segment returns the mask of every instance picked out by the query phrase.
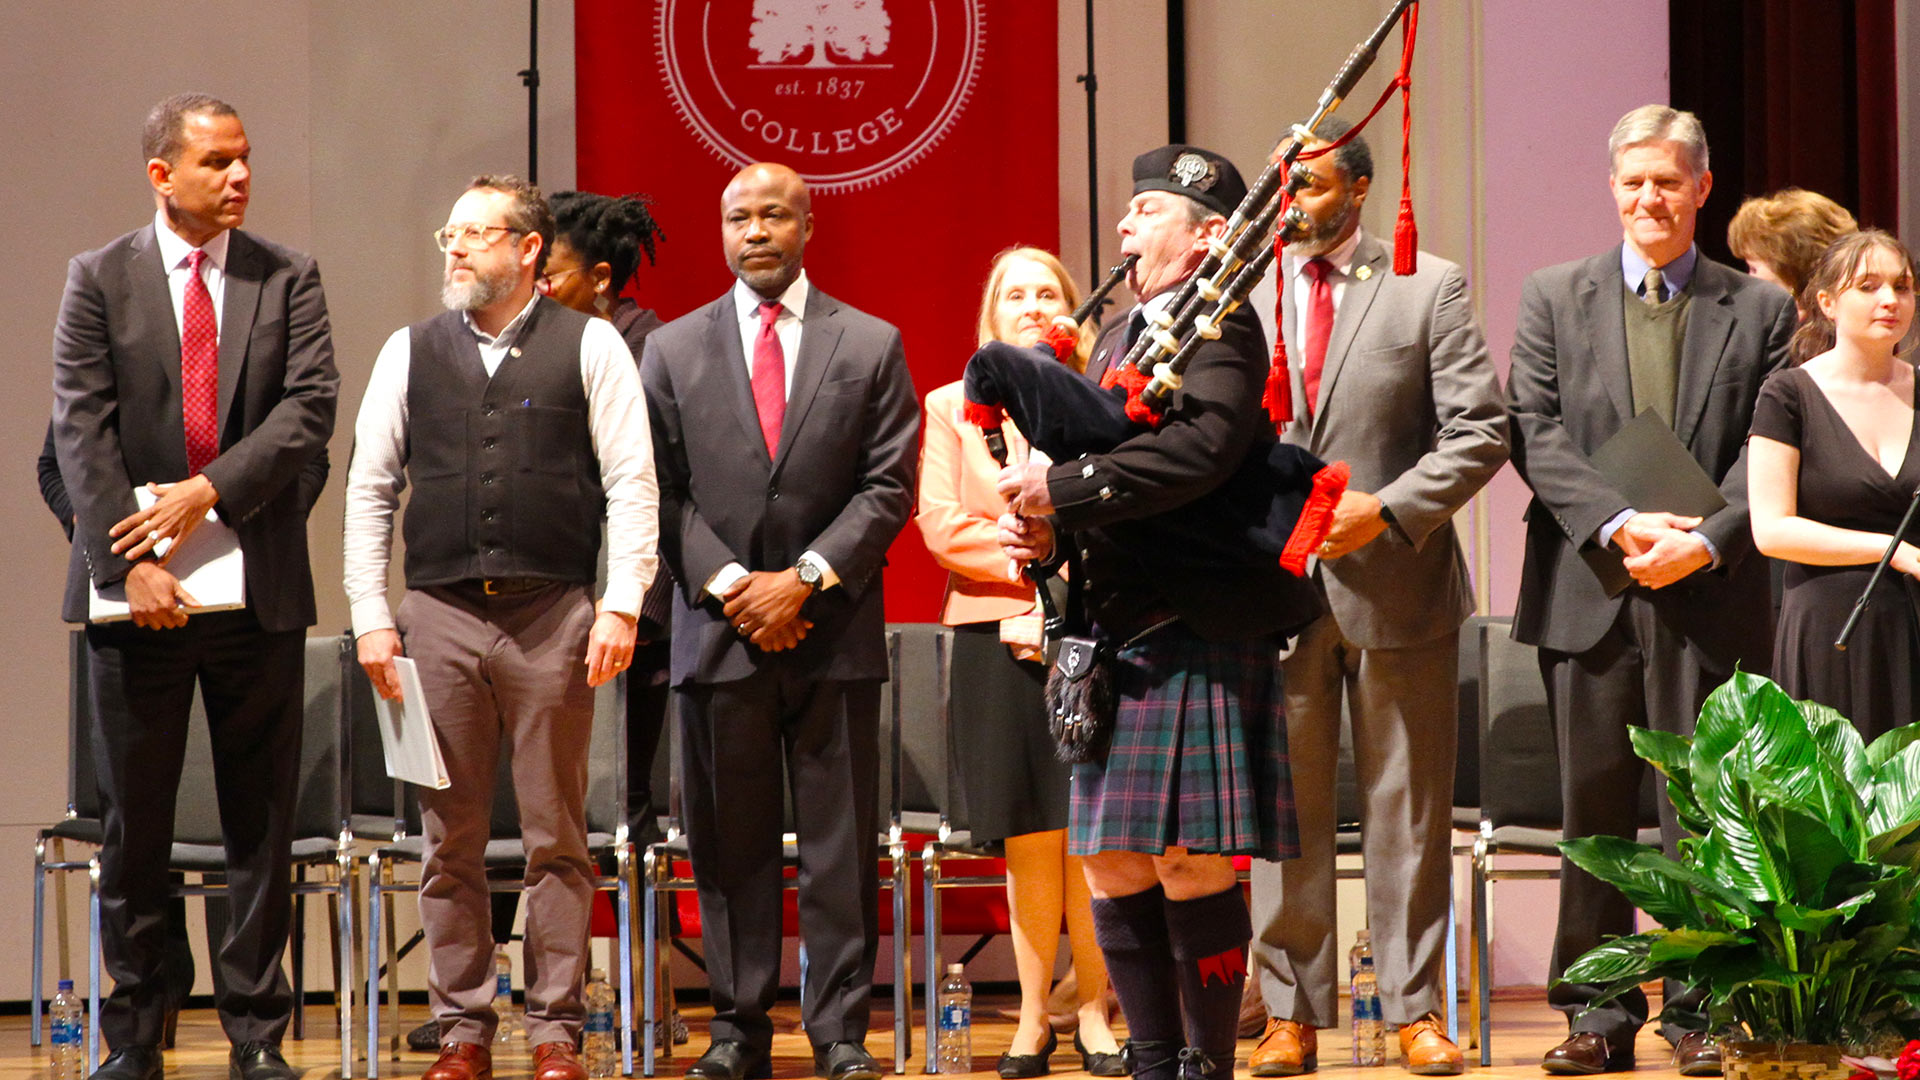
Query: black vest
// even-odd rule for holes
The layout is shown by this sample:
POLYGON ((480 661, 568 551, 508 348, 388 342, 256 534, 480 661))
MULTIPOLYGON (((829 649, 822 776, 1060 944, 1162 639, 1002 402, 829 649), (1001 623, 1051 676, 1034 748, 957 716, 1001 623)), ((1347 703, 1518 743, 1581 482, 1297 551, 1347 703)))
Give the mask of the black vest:
POLYGON ((537 301, 512 348, 489 379, 474 336, 461 313, 450 311, 410 327, 407 470, 412 492, 404 517, 406 583, 409 589, 481 578, 529 577, 581 583, 594 582, 605 502, 588 422, 588 407, 581 376, 580 349, 588 318, 544 297, 537 301))

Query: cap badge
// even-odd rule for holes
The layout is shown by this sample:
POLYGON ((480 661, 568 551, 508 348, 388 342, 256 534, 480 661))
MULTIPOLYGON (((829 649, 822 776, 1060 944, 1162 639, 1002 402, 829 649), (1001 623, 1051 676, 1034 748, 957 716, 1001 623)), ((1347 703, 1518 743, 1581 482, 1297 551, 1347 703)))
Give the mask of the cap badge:
POLYGON ((1218 171, 1215 165, 1200 154, 1188 152, 1177 157, 1170 170, 1170 178, 1184 186, 1205 192, 1210 191, 1218 179, 1218 171))

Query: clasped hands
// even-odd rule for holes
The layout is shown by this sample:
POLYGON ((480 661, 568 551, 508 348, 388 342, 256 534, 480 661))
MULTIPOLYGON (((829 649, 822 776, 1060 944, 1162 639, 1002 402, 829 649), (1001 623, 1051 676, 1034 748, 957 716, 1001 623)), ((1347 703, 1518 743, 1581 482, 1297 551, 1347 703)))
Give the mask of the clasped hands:
POLYGON ((1663 588, 1710 564, 1712 557, 1704 539, 1693 531, 1702 522, 1703 518, 1655 511, 1635 513, 1614 532, 1610 542, 1625 555, 1624 565, 1637 583, 1650 589, 1663 588))
POLYGON ((197 605, 197 601, 181 586, 177 578, 164 567, 168 557, 204 521, 207 511, 218 503, 218 493, 204 474, 197 474, 187 480, 168 484, 147 484, 147 488, 158 497, 153 505, 128 516, 110 528, 111 550, 135 563, 124 580, 131 618, 137 626, 148 630, 185 627, 188 617, 183 608, 197 605), (170 540, 173 544, 156 562, 148 559, 162 540, 170 540))
POLYGON ((722 596, 724 615, 741 637, 766 652, 778 652, 794 648, 812 628, 813 622, 800 617, 800 610, 814 589, 800 579, 796 568, 750 572, 731 585, 722 596))

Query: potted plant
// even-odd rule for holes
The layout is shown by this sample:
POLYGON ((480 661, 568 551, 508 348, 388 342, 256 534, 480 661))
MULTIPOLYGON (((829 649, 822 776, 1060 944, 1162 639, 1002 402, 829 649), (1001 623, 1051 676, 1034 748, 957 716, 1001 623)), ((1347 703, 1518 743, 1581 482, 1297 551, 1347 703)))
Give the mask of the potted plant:
MULTIPOLYGON (((1739 672, 1706 700, 1692 738, 1638 728, 1630 730, 1635 752, 1665 775, 1667 795, 1685 832, 1677 861, 1646 845, 1610 836, 1581 837, 1559 845, 1573 864, 1615 887, 1661 925, 1658 929, 1606 941, 1565 970, 1566 981, 1603 984, 1605 1000, 1650 978, 1664 977, 1704 989, 1714 1028, 1740 1026, 1751 1043, 1727 1046, 1728 1075, 1735 1078, 1763 1044, 1817 1044, 1828 1049, 1814 1056, 1845 1077, 1839 1055, 1897 1048, 1920 1010, 1920 723, 1891 731, 1867 746, 1852 724, 1830 707, 1791 700, 1775 682, 1739 672)), ((1801 1066, 1798 1075, 1825 1073, 1801 1066)))

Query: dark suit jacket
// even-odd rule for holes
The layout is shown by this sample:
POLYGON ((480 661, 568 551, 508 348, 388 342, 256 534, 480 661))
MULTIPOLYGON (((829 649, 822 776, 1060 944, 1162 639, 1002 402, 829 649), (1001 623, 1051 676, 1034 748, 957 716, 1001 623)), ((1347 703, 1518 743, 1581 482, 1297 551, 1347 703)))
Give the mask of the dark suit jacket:
MULTIPOLYGON (((1284 437, 1326 461, 1343 460, 1352 468, 1351 488, 1379 496, 1396 522, 1369 544, 1339 559, 1320 563, 1318 575, 1343 636, 1365 649, 1410 648, 1454 633, 1473 608, 1469 576, 1451 518, 1507 461, 1507 421, 1499 383, 1473 315, 1464 278, 1455 264, 1421 251, 1416 274, 1404 278, 1392 272, 1391 248, 1364 233, 1355 249, 1354 266, 1372 268, 1363 280, 1349 278, 1334 321, 1315 408, 1300 406, 1284 437)), ((1299 322, 1306 300, 1301 289, 1289 288, 1282 327, 1294 372, 1293 401, 1304 403, 1299 322)), ((1276 272, 1291 275, 1297 260, 1287 255, 1276 272)))
MULTIPOLYGON (((1626 593, 1610 599, 1578 551, 1630 502, 1592 466, 1589 457, 1633 415, 1626 343, 1620 248, 1602 254, 1535 272, 1525 281, 1508 385, 1513 431, 1512 461, 1535 494, 1526 512, 1527 540, 1513 634, 1518 640, 1563 652, 1579 652, 1594 646, 1612 624, 1626 593)), ((1729 505, 1699 527, 1719 553, 1720 563, 1661 590, 1629 589, 1647 597, 1693 642, 1724 663, 1741 658, 1764 665, 1771 651, 1770 594, 1766 561, 1753 553, 1746 489, 1746 438, 1761 382, 1785 364, 1796 313, 1787 292, 1700 256, 1696 266, 1678 375, 1675 433, 1718 486, 1729 505)))
POLYGON ((815 289, 811 288, 776 460, 769 460, 758 422, 731 292, 648 335, 641 367, 650 412, 661 495, 661 554, 680 585, 673 619, 672 677, 675 684, 733 681, 772 663, 813 679, 879 679, 887 677, 881 573, 886 549, 906 522, 913 503, 919 412, 897 329, 815 289), (730 561, 753 571, 785 570, 810 549, 829 562, 841 583, 810 598, 804 613, 815 625, 797 649, 766 654, 740 639, 704 586, 730 561))
MULTIPOLYGON (((220 453, 203 471, 219 493, 218 513, 238 534, 244 555, 248 604, 266 631, 291 630, 313 625, 315 611, 306 540, 306 512, 319 487, 311 470, 333 429, 337 388, 328 318, 317 267, 311 257, 234 230, 229 245, 219 348, 218 426, 220 453)), ((54 427, 59 467, 74 508, 75 536, 63 612, 68 622, 86 620, 90 585, 123 580, 131 564, 111 551, 107 529, 137 508, 132 488, 150 481, 175 482, 187 477, 180 385, 179 334, 152 225, 71 259, 54 340, 54 427)))

